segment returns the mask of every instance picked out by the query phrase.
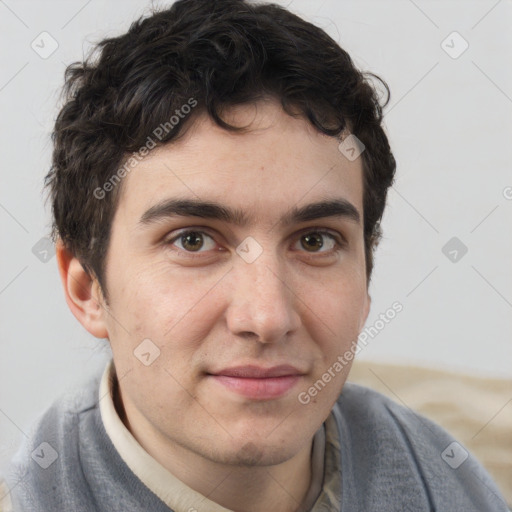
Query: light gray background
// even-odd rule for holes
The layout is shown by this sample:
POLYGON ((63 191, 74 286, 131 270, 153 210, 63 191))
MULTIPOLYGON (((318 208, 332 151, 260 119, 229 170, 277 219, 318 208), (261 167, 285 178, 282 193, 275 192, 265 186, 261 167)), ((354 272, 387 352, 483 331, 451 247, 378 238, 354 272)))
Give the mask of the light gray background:
MULTIPOLYGON (((405 309, 360 352, 360 358, 446 368, 482 375, 512 378, 512 187, 512 78, 512 1, 456 1, 310 1, 292 0, 281 3, 326 29, 352 55, 358 66, 381 75, 389 84, 393 95, 384 119, 398 163, 397 181, 389 195, 389 204, 383 225, 385 236, 377 254, 375 273, 371 288, 372 312, 366 325, 370 325, 398 299, 405 309), (470 44, 467 50, 455 60, 440 45, 455 30, 470 44), (454 263, 442 251, 444 245, 456 236, 469 250, 454 263)), ((58 94, 66 64, 81 58, 93 42, 126 30, 130 22, 149 8, 148 2, 130 0, 103 2, 98 0, 34 1, 0 0, 0 59, 1 167, 0 216, 2 245, 0 283, 1 347, 0 370, 0 456, 4 462, 28 431, 31 423, 62 391, 78 383, 106 361, 105 342, 93 339, 76 321, 65 304, 54 257, 44 263, 31 251, 36 243, 48 234, 49 214, 43 203, 42 183, 49 166, 51 147, 49 136, 57 110, 58 94), (53 54, 44 60, 31 47, 32 40, 40 43, 42 31, 48 32, 60 45, 53 54)), ((462 48, 463 40, 451 35, 446 42, 452 54, 462 48)))

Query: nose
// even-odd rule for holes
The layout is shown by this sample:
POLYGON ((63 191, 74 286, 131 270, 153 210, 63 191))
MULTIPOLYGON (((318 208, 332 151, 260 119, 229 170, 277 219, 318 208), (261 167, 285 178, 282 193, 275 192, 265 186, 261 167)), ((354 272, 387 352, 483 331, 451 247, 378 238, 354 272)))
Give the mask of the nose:
POLYGON ((275 343, 283 340, 299 328, 301 321, 300 316, 296 308, 298 299, 294 292, 292 283, 288 282, 283 262, 279 261, 277 256, 272 256, 265 252, 255 261, 250 264, 240 258, 235 264, 232 280, 231 300, 226 313, 228 327, 233 334, 245 338, 253 338, 261 343, 275 343))

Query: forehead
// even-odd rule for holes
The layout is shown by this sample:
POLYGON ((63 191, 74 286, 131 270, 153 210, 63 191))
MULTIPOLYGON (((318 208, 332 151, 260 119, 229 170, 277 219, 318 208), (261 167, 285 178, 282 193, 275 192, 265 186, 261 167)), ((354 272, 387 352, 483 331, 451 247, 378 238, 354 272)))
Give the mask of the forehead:
POLYGON ((125 178, 118 208, 122 215, 135 217, 155 205, 172 197, 187 198, 230 205, 241 210, 249 210, 261 220, 273 221, 278 212, 303 203, 342 197, 354 205, 362 217, 362 158, 350 162, 339 150, 339 140, 320 133, 304 119, 290 116, 273 100, 230 109, 225 115, 225 120, 234 125, 248 127, 244 132, 232 132, 219 127, 206 115, 201 115, 190 125, 182 138, 155 149, 139 163, 125 178))

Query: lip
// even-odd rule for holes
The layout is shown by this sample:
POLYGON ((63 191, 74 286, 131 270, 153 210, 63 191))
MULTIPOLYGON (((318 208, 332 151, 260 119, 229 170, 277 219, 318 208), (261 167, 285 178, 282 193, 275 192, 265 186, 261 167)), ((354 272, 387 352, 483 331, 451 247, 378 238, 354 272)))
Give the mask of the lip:
POLYGON ((250 365, 246 366, 239 366, 224 369, 209 375, 209 377, 227 389, 245 397, 256 400, 267 400, 279 398, 283 396, 295 386, 304 374, 304 373, 292 366, 286 365, 282 365, 266 368, 250 365))

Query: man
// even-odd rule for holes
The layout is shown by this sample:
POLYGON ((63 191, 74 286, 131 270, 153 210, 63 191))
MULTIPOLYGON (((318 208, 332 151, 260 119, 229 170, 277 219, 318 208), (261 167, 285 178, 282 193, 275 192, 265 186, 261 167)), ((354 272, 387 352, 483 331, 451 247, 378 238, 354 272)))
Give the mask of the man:
POLYGON ((136 22, 125 35, 100 42, 97 58, 69 67, 66 76, 67 99, 55 124, 53 165, 47 179, 52 201, 58 264, 67 302, 76 318, 93 336, 109 340, 114 360, 79 393, 62 398, 41 418, 29 443, 18 452, 7 480, 14 509, 34 511, 280 511, 504 511, 507 507, 486 472, 471 456, 454 470, 440 456, 454 440, 439 427, 367 389, 345 383, 357 341, 370 309, 368 287, 387 191, 393 180, 396 165, 381 125, 381 106, 366 77, 354 68, 349 56, 322 31, 279 7, 236 0, 181 0, 168 9, 136 22))

